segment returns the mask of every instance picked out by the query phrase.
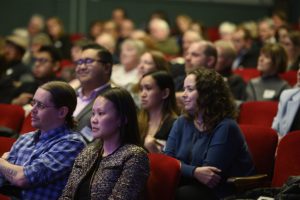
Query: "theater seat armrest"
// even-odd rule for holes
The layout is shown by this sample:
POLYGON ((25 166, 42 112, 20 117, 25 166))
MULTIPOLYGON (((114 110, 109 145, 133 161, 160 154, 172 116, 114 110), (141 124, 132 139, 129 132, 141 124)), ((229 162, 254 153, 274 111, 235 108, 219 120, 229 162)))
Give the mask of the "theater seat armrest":
POLYGON ((6 127, 0 126, 0 136, 9 137, 17 137, 18 133, 16 132, 12 129, 6 127))
POLYGON ((236 192, 242 192, 251 189, 265 186, 266 184, 267 179, 268 175, 266 174, 260 174, 256 175, 243 177, 231 177, 227 179, 227 183, 233 184, 236 189, 236 192))

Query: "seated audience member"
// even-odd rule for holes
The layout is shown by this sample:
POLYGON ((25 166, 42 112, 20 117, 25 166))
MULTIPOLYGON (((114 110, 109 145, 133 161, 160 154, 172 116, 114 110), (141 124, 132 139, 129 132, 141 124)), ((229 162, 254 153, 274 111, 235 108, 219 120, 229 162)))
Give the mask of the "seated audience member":
POLYGON ((169 71, 169 64, 162 53, 159 51, 151 50, 149 50, 145 52, 141 55, 140 61, 137 67, 138 69, 138 74, 140 78, 142 78, 144 74, 148 73, 152 71, 159 70, 165 71, 169 71))
POLYGON ((125 89, 117 88, 113 88, 101 94, 95 101, 93 107, 93 112, 91 120, 93 135, 97 140, 82 151, 76 159, 74 166, 66 186, 60 200, 77 199, 116 199, 131 200, 146 199, 141 195, 144 189, 149 175, 149 162, 146 151, 140 147, 141 143, 139 134, 135 104, 129 93, 125 89))
POLYGON ((26 38, 16 35, 11 35, 6 37, 3 51, 3 55, 0 59, 0 65, 1 63, 0 70, 0 103, 10 103, 12 93, 16 87, 23 83, 27 81, 32 81, 32 77, 30 72, 30 68, 22 63, 22 59, 28 45, 28 42, 26 38))
POLYGON ((273 11, 272 14, 271 18, 272 18, 276 32, 280 27, 284 26, 287 26, 288 25, 287 14, 284 10, 280 9, 277 9, 273 11))
POLYGON ((69 35, 65 33, 63 21, 60 18, 56 17, 50 17, 49 19, 48 17, 46 24, 47 28, 47 32, 49 35, 53 43, 54 47, 58 49, 63 59, 71 59, 71 54, 70 56, 71 48, 72 44, 71 43, 70 36, 69 35))
POLYGON ((110 79, 112 70, 112 64, 113 62, 111 53, 103 47, 97 44, 88 44, 82 48, 80 59, 76 61, 76 75, 80 83, 80 87, 77 90, 77 105, 73 115, 78 122, 77 129, 85 138, 89 142, 93 141, 90 120, 92 111, 92 107, 93 103, 97 96, 111 87, 110 83, 110 79))
POLYGON ((84 38, 73 42, 73 44, 71 50, 71 59, 73 63, 74 66, 66 67, 61 70, 61 77, 71 85, 74 89, 78 89, 80 87, 80 83, 78 79, 76 77, 76 65, 78 60, 80 59, 83 47, 88 45, 90 44, 94 44, 94 42, 88 39, 84 38))
POLYGON ((168 24, 165 20, 156 18, 150 20, 149 25, 149 33, 155 44, 156 48, 167 56, 169 57, 172 56, 177 56, 180 50, 176 40, 174 37, 170 36, 170 28, 168 24))
POLYGON ((258 26, 258 30, 259 42, 261 46, 263 46, 268 43, 273 43, 273 45, 276 41, 275 36, 275 28, 274 21, 270 18, 266 17, 268 18, 264 18, 260 20, 259 19, 258 26))
MULTIPOLYGON (((153 50, 148 50, 141 56, 140 61, 137 67, 139 80, 140 79, 142 78, 144 74, 158 70, 167 71, 169 71, 169 64, 166 60, 164 56, 161 52, 153 50)), ((139 87, 139 83, 138 83, 134 85, 129 90, 137 106, 140 107, 139 87)))
MULTIPOLYGON (((290 26, 288 25, 283 25, 279 27, 278 28, 275 33, 276 41, 280 43, 287 37, 288 37, 289 32, 293 31, 292 30, 290 26)), ((283 43, 282 45, 284 46, 283 43)))
POLYGON ((230 41, 232 40, 232 36, 236 28, 236 25, 234 23, 226 21, 222 22, 219 26, 219 29, 218 29, 220 37, 221 40, 230 41))
POLYGON ((177 57, 171 60, 171 73, 174 79, 179 76, 184 75, 185 75, 185 70, 184 63, 185 65, 184 55, 186 55, 188 50, 192 43, 197 42, 203 40, 202 36, 197 32, 192 30, 187 30, 187 31, 183 33, 182 40, 182 51, 183 51, 180 57, 177 57))
POLYGON ((185 78, 188 73, 192 71, 201 67, 207 68, 210 69, 214 69, 215 65, 217 61, 217 50, 214 44, 210 42, 205 40, 200 40, 202 41, 193 42, 189 47, 184 57, 185 62, 184 66, 185 70, 185 74, 180 75, 178 76, 174 79, 175 85, 175 90, 178 91, 182 91, 183 89, 183 83, 185 78))
POLYGON ((180 14, 176 16, 175 21, 175 27, 173 29, 172 34, 175 38, 180 48, 180 52, 178 53, 182 54, 183 52, 183 47, 182 49, 183 37, 184 33, 190 29, 192 21, 192 18, 189 16, 184 14, 180 14))
POLYGON ((138 83, 139 80, 137 68, 141 56, 144 52, 145 50, 145 46, 143 42, 139 40, 131 39, 127 39, 121 44, 120 64, 116 65, 113 66, 113 69, 111 79, 113 83, 117 86, 127 89, 131 88, 134 84, 138 83))
POLYGON ((185 199, 194 200, 204 199, 211 200, 225 197, 233 192, 233 188, 226 181, 228 177, 253 175, 255 171, 252 159, 243 135, 234 119, 236 116, 236 107, 232 96, 227 85, 220 74, 213 70, 202 68, 189 73, 185 79, 184 84, 183 102, 186 113, 178 118, 174 123, 166 144, 165 153, 180 160, 182 177, 176 193, 176 199, 185 199))
MULTIPOLYGON (((9 152, 5 153, 0 159, 0 186, 9 185, 20 187, 20 199, 56 199, 61 195, 62 191, 65 186, 75 158, 80 151, 84 148, 85 144, 82 137, 78 133, 70 131, 74 124, 72 114, 76 106, 76 93, 67 83, 54 81, 46 83, 38 88, 33 98, 32 103, 33 108, 31 113, 32 121, 32 126, 39 130, 22 135, 15 143, 9 152)), ((16 193, 16 190, 10 192, 16 193)))
POLYGON ((127 18, 128 19, 124 19, 121 23, 119 27, 119 31, 120 35, 119 33, 118 43, 120 44, 126 39, 130 38, 130 36, 135 29, 135 24, 131 19, 127 18))
POLYGON ((300 31, 290 31, 292 32, 287 33, 287 35, 280 40, 280 44, 284 47, 287 53, 288 58, 287 71, 292 70, 297 70, 300 63, 300 31))
POLYGON ((114 64, 118 64, 119 62, 119 57, 116 53, 116 42, 115 38, 111 35, 107 33, 103 33, 98 36, 97 37, 95 40, 96 43, 104 47, 112 54, 113 58, 113 62, 114 64))
POLYGON ((103 21, 99 20, 95 20, 91 22, 89 26, 88 37, 90 39, 94 41, 95 41, 98 36, 102 34, 103 30, 103 21))
POLYGON ((290 87, 288 83, 279 76, 279 74, 285 71, 287 64, 287 57, 286 53, 284 49, 281 45, 277 44, 273 44, 269 43, 264 46, 261 50, 260 56, 259 56, 257 69, 261 72, 261 76, 256 78, 251 79, 247 85, 246 91, 247 95, 247 100, 250 101, 279 100, 279 97, 282 91, 290 87))
POLYGON ((236 100, 244 100, 246 96, 246 84, 241 76, 234 74, 232 70, 232 66, 233 62, 236 57, 236 52, 231 42, 229 41, 220 40, 214 43, 217 49, 218 55, 217 62, 215 68, 216 71, 222 75, 225 81, 226 82, 227 82, 230 89, 232 93, 236 100))
POLYGON ((43 46, 35 53, 34 64, 32 71, 34 77, 34 81, 30 82, 26 82, 20 85, 15 91, 11 103, 23 106, 29 103, 38 87, 49 81, 58 80, 56 76, 56 72, 59 70, 61 58, 57 49, 51 46, 43 46))
POLYGON ((126 19, 128 18, 128 16, 127 12, 124 8, 120 7, 117 7, 113 9, 111 13, 111 20, 115 23, 116 23, 117 26, 121 26, 122 22, 126 19))
POLYGON ((238 27, 232 35, 232 41, 236 50, 237 54, 237 56, 233 63, 233 69, 242 68, 255 68, 257 65, 257 61, 259 54, 259 48, 255 44, 251 34, 249 30, 244 27, 240 26, 242 27, 238 27))
POLYGON ((175 93, 174 85, 172 77, 165 71, 156 71, 154 72, 146 73, 142 78, 140 82, 140 88, 141 110, 139 114, 139 122, 140 132, 142 136, 144 143, 145 148, 150 152, 161 152, 164 147, 170 131, 172 127, 173 123, 177 117, 177 111, 175 93))
POLYGON ((300 130, 300 103, 299 105, 300 99, 300 68, 298 69, 297 78, 297 85, 292 89, 288 89, 283 91, 280 96, 280 100, 279 102, 277 114, 274 119, 272 124, 272 128, 277 131, 280 138, 281 138, 287 134, 288 132, 296 130, 300 130))
POLYGON ((34 64, 34 58, 36 55, 36 54, 42 46, 52 46, 52 42, 49 36, 45 33, 40 33, 32 37, 32 39, 29 48, 30 49, 28 59, 28 65, 32 68, 34 64))

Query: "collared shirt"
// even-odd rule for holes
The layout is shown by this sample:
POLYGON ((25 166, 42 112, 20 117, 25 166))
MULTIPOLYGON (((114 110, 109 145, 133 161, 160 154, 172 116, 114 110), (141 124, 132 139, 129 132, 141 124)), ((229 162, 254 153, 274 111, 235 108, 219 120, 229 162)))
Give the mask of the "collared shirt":
POLYGON ((109 86, 110 83, 107 83, 97 88, 92 91, 91 95, 87 96, 84 96, 83 93, 82 88, 79 88, 77 92, 77 105, 75 110, 73 114, 74 117, 77 117, 80 112, 91 102, 97 97, 99 91, 100 91, 109 86))
MULTIPOLYGON (((50 131, 42 133, 39 131, 32 132, 22 135, 14 144, 9 154, 8 161, 9 162, 15 165, 23 166, 24 174, 28 182, 30 187, 22 190, 21 199, 29 200, 39 200, 43 199, 52 200, 58 199, 62 192, 65 186, 74 161, 77 155, 84 147, 85 143, 80 134, 73 132, 65 126, 63 126, 50 131)), ((4 177, 0 174, 0 185, 3 181, 4 177)))

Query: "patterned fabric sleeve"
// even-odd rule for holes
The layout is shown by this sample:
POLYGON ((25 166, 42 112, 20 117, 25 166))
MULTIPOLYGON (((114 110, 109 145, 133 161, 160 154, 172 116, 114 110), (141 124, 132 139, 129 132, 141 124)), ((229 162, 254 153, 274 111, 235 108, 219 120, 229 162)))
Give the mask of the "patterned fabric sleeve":
POLYGON ((149 161, 146 152, 145 152, 139 148, 134 148, 133 152, 129 157, 125 164, 121 175, 118 181, 113 189, 112 193, 109 197, 108 200, 126 200, 139 199, 139 196, 143 190, 143 186, 144 188, 149 175, 149 161))
POLYGON ((26 177, 27 177, 29 181, 31 186, 35 186, 43 184, 47 184, 47 183, 60 178, 66 175, 66 173, 69 173, 75 159, 79 152, 83 149, 84 145, 83 141, 77 140, 62 140, 61 142, 57 142, 47 153, 45 153, 36 159, 29 165, 25 165, 24 169, 24 173, 26 177))

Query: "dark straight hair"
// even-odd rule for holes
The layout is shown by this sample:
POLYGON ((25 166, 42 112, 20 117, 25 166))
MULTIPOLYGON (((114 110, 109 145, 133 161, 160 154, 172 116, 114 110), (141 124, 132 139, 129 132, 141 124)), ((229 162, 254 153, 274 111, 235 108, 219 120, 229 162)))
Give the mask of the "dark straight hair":
POLYGON ((115 108, 119 115, 121 119, 120 132, 121 140, 122 144, 133 144, 141 146, 141 140, 140 138, 138 125, 137 118, 137 113, 135 104, 133 99, 128 91, 122 88, 115 87, 105 91, 105 92, 100 95, 102 97, 110 101, 114 104, 115 108))

